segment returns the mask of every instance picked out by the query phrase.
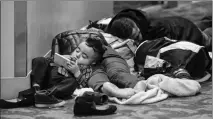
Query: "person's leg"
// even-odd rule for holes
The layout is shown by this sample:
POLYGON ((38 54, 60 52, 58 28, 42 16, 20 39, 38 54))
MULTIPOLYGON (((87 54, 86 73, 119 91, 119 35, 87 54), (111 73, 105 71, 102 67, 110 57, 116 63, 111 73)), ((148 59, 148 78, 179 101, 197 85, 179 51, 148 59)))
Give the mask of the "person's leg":
POLYGON ((116 76, 111 79, 111 82, 118 86, 120 88, 134 88, 137 83, 139 80, 136 76, 126 72, 115 72, 114 76, 115 74, 116 76))
POLYGON ((58 98, 61 99, 66 99, 70 98, 75 90, 79 85, 77 81, 72 77, 68 77, 66 78, 62 81, 53 87, 56 89, 53 91, 53 95, 58 98))
POLYGON ((108 49, 105 53, 103 62, 102 60, 102 64, 108 77, 110 82, 106 82, 103 84, 103 88, 102 91, 107 94, 111 96, 123 98, 128 98, 133 95, 137 92, 135 89, 133 89, 139 80, 142 80, 136 77, 138 76, 133 75, 130 73, 130 69, 127 63, 116 51, 108 49))
POLYGON ((49 66, 49 62, 46 58, 42 57, 37 57, 33 59, 32 62, 32 71, 30 75, 31 83, 31 87, 36 84, 38 84, 39 85, 41 89, 45 88, 46 83, 44 82, 46 82, 45 79, 48 78, 47 75, 47 71, 49 66))
POLYGON ((49 75, 50 74, 48 82, 48 87, 47 91, 48 90, 56 97, 60 99, 64 99, 68 98, 73 94, 74 90, 78 87, 78 83, 73 75, 69 75, 68 77, 64 76, 63 75, 58 73, 58 67, 51 67, 49 71, 50 71, 49 75))
POLYGON ((114 84, 120 88, 134 88, 134 87, 136 84, 140 79, 136 76, 131 74, 128 65, 125 60, 120 58, 112 57, 113 58, 109 58, 105 59, 104 64, 103 64, 105 67, 106 72, 109 78, 110 82, 114 84))
POLYGON ((65 103, 66 102, 62 100, 64 100, 72 98, 72 95, 75 89, 77 88, 78 84, 74 77, 72 76, 66 77, 58 73, 58 67, 51 67, 48 69, 48 73, 49 77, 47 85, 44 90, 37 91, 34 96, 35 98, 35 106, 38 107, 59 107, 64 105, 65 103))

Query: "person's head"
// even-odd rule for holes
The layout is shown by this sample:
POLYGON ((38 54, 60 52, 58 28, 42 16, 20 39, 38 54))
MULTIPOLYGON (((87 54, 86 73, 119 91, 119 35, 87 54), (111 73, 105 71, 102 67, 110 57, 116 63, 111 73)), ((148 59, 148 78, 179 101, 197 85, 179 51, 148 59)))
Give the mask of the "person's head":
POLYGON ((143 39, 142 34, 140 31, 140 30, 136 24, 133 20, 127 17, 120 17, 122 18, 115 19, 112 23, 110 28, 108 32, 113 35, 123 39, 133 39, 135 41, 136 45, 139 45, 140 41, 143 39))
POLYGON ((78 65, 91 65, 95 64, 101 60, 103 55, 105 51, 105 44, 101 41, 103 40, 99 38, 101 37, 90 37, 88 38, 84 41, 78 45, 78 46, 73 52, 71 55, 71 57, 75 57, 77 60, 78 65))

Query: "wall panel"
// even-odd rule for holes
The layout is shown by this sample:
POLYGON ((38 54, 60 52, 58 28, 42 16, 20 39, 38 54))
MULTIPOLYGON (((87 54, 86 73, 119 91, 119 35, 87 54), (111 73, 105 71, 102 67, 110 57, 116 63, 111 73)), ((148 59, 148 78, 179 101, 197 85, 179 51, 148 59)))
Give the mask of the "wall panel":
POLYGON ((41 56, 42 56, 51 48, 51 44, 53 37, 57 35, 59 33, 67 30, 78 29, 85 25, 89 23, 88 21, 91 20, 96 20, 111 15, 113 12, 113 2, 111 1, 28 1, 27 4, 27 27, 28 31, 27 40, 28 38, 27 45, 27 50, 28 72, 31 68, 31 60, 36 57, 41 56))

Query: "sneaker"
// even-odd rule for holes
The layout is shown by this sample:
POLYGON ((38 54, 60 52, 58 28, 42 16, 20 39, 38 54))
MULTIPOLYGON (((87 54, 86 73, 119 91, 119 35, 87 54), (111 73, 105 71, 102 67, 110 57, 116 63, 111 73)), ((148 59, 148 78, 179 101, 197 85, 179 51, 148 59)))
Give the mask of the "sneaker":
POLYGON ((189 73, 184 69, 179 69, 175 71, 174 70, 173 75, 177 78, 186 78, 191 79, 191 77, 189 73))
POLYGON ((35 98, 35 107, 43 108, 48 107, 46 108, 60 107, 64 105, 65 103, 65 101, 58 99, 53 95, 51 94, 52 93, 46 90, 40 90, 42 91, 37 91, 34 96, 35 98))

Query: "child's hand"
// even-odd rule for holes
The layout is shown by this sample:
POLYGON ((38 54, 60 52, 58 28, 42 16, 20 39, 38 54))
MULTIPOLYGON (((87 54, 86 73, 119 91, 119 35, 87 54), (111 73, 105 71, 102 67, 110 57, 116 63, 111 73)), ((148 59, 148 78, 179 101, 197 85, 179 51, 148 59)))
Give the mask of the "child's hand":
POLYGON ((78 77, 81 73, 76 61, 77 60, 72 60, 71 58, 70 62, 67 62, 67 69, 68 67, 67 71, 68 70, 72 73, 73 73, 75 77, 78 77))

